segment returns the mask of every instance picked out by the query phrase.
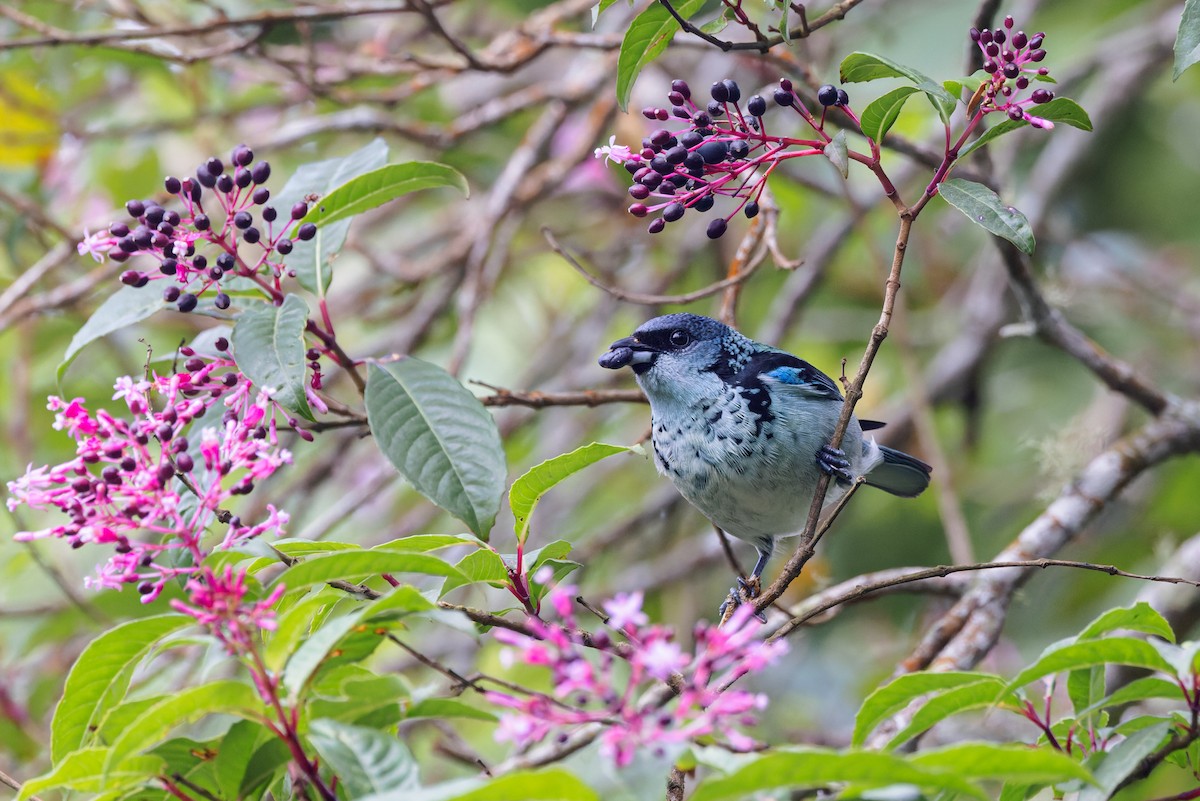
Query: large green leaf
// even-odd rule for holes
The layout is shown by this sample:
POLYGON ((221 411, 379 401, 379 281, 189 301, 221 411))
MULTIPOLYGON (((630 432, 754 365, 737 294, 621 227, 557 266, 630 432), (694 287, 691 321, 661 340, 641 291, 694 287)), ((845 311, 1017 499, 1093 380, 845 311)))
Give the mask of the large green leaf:
MULTIPOLYGON (((616 91, 619 104, 622 110, 626 110, 634 82, 642 70, 664 52, 674 35, 680 30, 679 24, 662 4, 656 2, 651 4, 633 20, 624 36, 618 57, 616 91)), ((686 19, 702 7, 705 0, 681 0, 673 4, 677 12, 686 19)))
POLYGON ((908 725, 888 742, 887 749, 894 749, 927 731, 938 723, 953 715, 972 709, 990 708, 997 704, 996 693, 1003 689, 1003 681, 997 677, 985 677, 976 682, 944 690, 933 695, 913 716, 908 725))
POLYGON ((914 84, 917 90, 925 94, 943 121, 947 123, 958 102, 944 87, 917 70, 882 56, 861 52, 854 52, 844 58, 840 66, 840 78, 843 83, 865 82, 883 78, 902 78, 914 84))
POLYGON ((252 304, 238 317, 233 329, 232 340, 234 358, 240 371, 259 389, 271 388, 274 399, 286 409, 310 421, 314 419, 305 394, 306 369, 304 333, 309 313, 307 305, 298 295, 287 295, 280 307, 268 302, 252 304))
POLYGON ((950 205, 956 208, 972 221, 986 230, 1009 241, 1023 252, 1031 255, 1035 246, 1033 231, 1026 217, 1018 210, 1002 203, 998 195, 982 184, 960 179, 949 179, 939 185, 938 192, 950 205))
POLYGON ((365 398, 369 424, 379 448, 405 478, 423 495, 467 524, 477 536, 486 539, 498 513, 506 477, 505 457, 495 422, 477 398, 440 367, 407 356, 399 361, 370 367, 365 398))
POLYGON ((1153 646, 1144 641, 1131 638, 1110 637, 1105 639, 1081 641, 1050 649, 1008 683, 1005 692, 1014 690, 1046 676, 1065 671, 1110 664, 1119 664, 1146 668, 1174 676, 1174 668, 1153 646))
POLYGON ((711 777, 701 782, 691 797, 691 801, 739 801, 752 794, 778 788, 807 787, 838 782, 853 782, 864 787, 879 787, 895 784, 907 784, 931 791, 951 791, 983 800, 987 798, 980 788, 963 778, 937 770, 924 768, 896 755, 867 751, 838 751, 814 748, 803 748, 768 754, 725 776, 711 777))
MULTIPOLYGON (((1092 131, 1092 124, 1085 110, 1074 101, 1064 97, 1060 97, 1034 107, 1035 115, 1056 123, 1061 123, 1085 131, 1092 131)), ((999 137, 1014 130, 1029 126, 1028 122, 1023 119, 1013 120, 1005 117, 1002 121, 994 125, 959 151, 959 159, 999 137)))
POLYGON ((167 614, 130 621, 116 626, 93 640, 82 652, 68 674, 61 699, 55 710, 51 726, 51 758, 57 764, 69 753, 85 744, 105 713, 122 701, 128 688, 132 673, 154 646, 166 636, 194 622, 194 618, 178 614, 167 614))
POLYGON ((1173 80, 1178 80, 1184 71, 1200 60, 1200 0, 1185 0, 1183 12, 1174 47, 1174 57, 1173 80))
POLYGON ((407 162, 383 166, 352 178, 323 197, 310 210, 302 221, 315 223, 318 227, 353 217, 408 193, 430 188, 455 187, 465 195, 470 193, 465 177, 455 169, 436 162, 407 162))
POLYGON ((1112 796, 1118 785, 1141 765, 1142 760, 1157 749, 1172 730, 1171 721, 1163 721, 1133 733, 1108 752, 1098 751, 1089 762, 1094 768, 1095 784, 1084 788, 1078 797, 1078 801, 1104 801, 1112 796))
POLYGON ((219 788, 221 798, 236 799, 247 775, 251 761, 258 747, 274 737, 268 729, 256 722, 248 720, 238 720, 232 724, 219 741, 216 757, 212 761, 213 774, 219 788))
MULTIPOLYGON (((388 146, 383 140, 377 138, 364 147, 346 156, 302 165, 294 172, 280 192, 272 198, 272 204, 283 214, 288 214, 291 208, 310 194, 325 196, 352 178, 382 167, 387 163, 388 146)), ((293 250, 284 259, 285 266, 296 272, 297 280, 304 288, 323 298, 331 279, 332 263, 342 248, 352 221, 347 219, 318 226, 316 236, 308 241, 293 239, 293 250)))
POLYGON ((554 457, 535 466, 515 481, 509 491, 509 503, 515 519, 515 530, 517 541, 523 544, 528 534, 531 515, 541 497, 550 489, 574 473, 609 456, 630 451, 629 447, 594 442, 562 455, 554 457))
POLYGON ((405 719, 430 718, 461 718, 494 722, 498 719, 491 712, 472 706, 465 702, 454 698, 428 698, 416 703, 404 710, 405 719))
POLYGON ((390 790, 361 798, 357 801, 515 801, 600 801, 600 796, 572 773, 562 768, 553 768, 548 770, 515 772, 494 779, 470 778, 455 780, 417 790, 390 790))
POLYGON ((489 548, 480 548, 464 556, 455 566, 463 578, 449 577, 444 583, 439 596, 444 596, 452 590, 468 584, 487 583, 496 587, 504 587, 508 582, 508 568, 501 556, 489 548))
POLYGON ((860 118, 863 133, 877 142, 881 142, 888 131, 894 124, 908 98, 919 90, 914 87, 908 86, 901 86, 872 101, 863 111, 860 118))
POLYGON ((415 790, 420 786, 417 765, 411 753, 395 735, 370 728, 348 724, 329 719, 320 719, 312 722, 308 734, 308 739, 335 775, 349 798, 358 798, 365 795, 387 791, 415 790))
POLYGON ((169 305, 162 298, 162 282, 151 282, 140 288, 122 286, 107 297, 72 338, 57 369, 57 377, 60 381, 68 366, 85 346, 99 338, 145 319, 169 305))
POLYGON ((1092 781, 1090 772, 1071 757, 1049 748, 1033 749, 1026 745, 976 742, 956 744, 935 750, 923 751, 911 757, 909 761, 918 766, 942 771, 960 778, 974 780, 1003 780, 1024 783, 1056 784, 1073 780, 1092 781))
POLYGON ((902 675, 872 692, 864 701, 856 717, 852 743, 857 746, 863 744, 871 731, 887 717, 903 708, 916 698, 929 693, 963 685, 974 684, 987 679, 998 681, 996 677, 986 674, 974 672, 920 672, 902 675))
POLYGON ((104 772, 105 762, 108 755, 108 748, 85 748, 67 754, 50 772, 25 782, 15 801, 25 801, 40 792, 47 790, 73 790, 92 793, 122 791, 132 788, 157 775, 163 770, 164 762, 162 758, 154 756, 146 756, 127 759, 118 770, 104 772))
POLYGON ((168 697, 148 709, 130 725, 112 744, 106 762, 106 770, 119 769, 126 758, 138 752, 144 751, 162 741, 174 729, 213 714, 232 714, 250 720, 262 721, 263 717, 263 702, 250 685, 234 680, 220 680, 186 689, 168 697))
POLYGON ((415 573, 463 578, 457 569, 444 560, 426 553, 395 551, 359 551, 347 550, 313 556, 296 563, 279 574, 273 582, 281 583, 291 590, 334 580, 356 581, 371 576, 377 576, 383 573, 415 573))
POLYGON ((1093 639, 1119 629, 1129 629, 1160 637, 1169 642, 1175 642, 1175 635, 1168 621, 1156 610, 1146 602, 1139 602, 1131 607, 1124 607, 1107 610, 1090 623, 1078 636, 1077 640, 1093 639))

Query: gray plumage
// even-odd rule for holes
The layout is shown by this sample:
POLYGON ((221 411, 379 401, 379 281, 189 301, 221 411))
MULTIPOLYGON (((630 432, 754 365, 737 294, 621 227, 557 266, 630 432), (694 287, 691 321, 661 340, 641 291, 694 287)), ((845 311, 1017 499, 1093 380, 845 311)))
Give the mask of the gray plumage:
POLYGON ((652 413, 652 446, 659 471, 670 478, 682 495, 725 532, 754 544, 760 554, 753 575, 757 579, 771 553, 775 537, 797 533, 803 527, 822 471, 834 475, 825 503, 837 499, 858 475, 868 484, 903 497, 917 496, 929 483, 930 467, 912 456, 879 445, 862 431, 883 425, 852 418, 839 451, 828 447, 841 412, 843 395, 835 382, 813 366, 788 353, 754 341, 714 319, 685 313, 657 317, 640 326, 632 336, 614 342, 598 362, 609 370, 630 366, 650 402, 652 413))

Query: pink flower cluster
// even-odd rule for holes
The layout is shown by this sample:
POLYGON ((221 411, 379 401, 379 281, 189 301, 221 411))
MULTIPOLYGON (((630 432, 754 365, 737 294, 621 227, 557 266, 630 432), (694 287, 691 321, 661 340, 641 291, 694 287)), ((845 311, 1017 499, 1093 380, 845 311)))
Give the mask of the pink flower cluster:
POLYGON ((984 86, 984 98, 980 108, 984 113, 1003 112, 1014 121, 1024 120, 1036 128, 1050 129, 1054 127, 1051 121, 1029 113, 1029 107, 1046 103, 1053 99, 1053 92, 1044 88, 1036 89, 1026 97, 1019 99, 1021 93, 1029 87, 1032 80, 1048 75, 1048 68, 1035 66, 1046 57, 1046 50, 1042 48, 1045 34, 1040 32, 1030 37, 1020 30, 1014 31, 1014 17, 1006 16, 1002 27, 995 30, 971 28, 970 37, 980 49, 984 59, 983 70, 989 76, 984 86))
POLYGON ((235 573, 228 565, 221 574, 203 566, 198 574, 187 581, 186 590, 190 603, 172 599, 171 606, 179 611, 194 617, 220 640, 232 654, 249 653, 252 643, 251 638, 256 630, 274 630, 276 626, 273 607, 286 589, 279 583, 267 597, 252 603, 245 603, 247 589, 245 584, 246 572, 242 570, 235 573))
POLYGON ((638 749, 651 748, 662 754, 664 746, 686 743, 701 737, 716 736, 733 750, 750 750, 756 743, 738 728, 755 724, 754 710, 765 707, 766 697, 739 689, 717 689, 747 673, 761 670, 787 651, 784 640, 766 643, 757 640, 758 625, 750 605, 741 606, 724 628, 702 624, 696 628, 694 651, 685 653, 669 628, 648 625, 640 592, 619 596, 604 604, 609 627, 620 632, 628 642, 616 642, 604 631, 591 636, 587 647, 572 610, 574 587, 566 586, 553 589, 548 597, 560 620, 552 624, 530 616, 527 622, 535 637, 497 628, 493 636, 513 649, 506 652, 506 660, 518 655, 527 664, 549 668, 554 688, 552 694, 531 694, 521 698, 505 692, 487 692, 489 701, 510 711, 502 715, 495 737, 523 748, 582 724, 598 723, 606 727, 600 739, 602 752, 619 766, 629 765, 638 749), (678 681, 678 693, 667 706, 649 708, 638 699, 654 682, 678 681))
MULTIPOLYGON (((39 510, 56 509, 69 518, 46 529, 18 533, 16 539, 63 538, 76 548, 92 543, 111 545, 114 552, 89 585, 118 589, 136 583, 145 603, 157 598, 168 581, 180 576, 211 577, 198 566, 212 549, 229 549, 264 533, 282 534, 289 517, 269 504, 267 518, 251 526, 223 507, 233 496, 246 494, 292 458, 278 442, 275 417, 280 410, 267 392, 256 390, 228 357, 202 358, 186 347, 180 353, 187 358, 181 372, 117 379, 113 398, 126 404, 128 416, 117 416, 103 409, 91 412, 81 397, 68 401, 51 396, 48 407, 56 413, 54 425, 77 441, 76 457, 59 465, 29 468, 24 476, 8 483, 10 511, 22 505, 39 510)), ((207 603, 189 583, 192 606, 203 609, 207 603)), ((209 599, 230 594, 211 585, 209 599)), ((221 353, 229 344, 220 338, 215 345, 221 353)))

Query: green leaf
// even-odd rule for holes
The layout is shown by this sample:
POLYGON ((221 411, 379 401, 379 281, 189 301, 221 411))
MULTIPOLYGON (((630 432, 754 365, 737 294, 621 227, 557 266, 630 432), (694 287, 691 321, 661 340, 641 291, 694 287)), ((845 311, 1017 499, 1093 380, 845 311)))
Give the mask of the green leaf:
POLYGON ((427 698, 413 705, 405 710, 405 719, 428 718, 462 718, 493 722, 497 720, 495 715, 487 711, 470 705, 458 699, 446 698, 427 698))
POLYGON ((1067 679, 1068 696, 1077 717, 1082 718, 1083 714, 1082 710, 1090 708, 1099 699, 1104 698, 1105 684, 1105 670, 1101 667, 1098 666, 1084 669, 1069 671, 1067 679))
POLYGON ((57 378, 60 382, 67 368, 84 347, 97 339, 147 318, 168 305, 163 299, 161 286, 153 282, 141 288, 123 286, 105 299, 73 337, 57 369, 57 378))
POLYGON ((550 489, 571 475, 588 466, 615 454, 629 452, 627 447, 594 442, 570 452, 550 459, 535 466, 515 481, 509 491, 509 503, 516 522, 515 531, 517 542, 523 545, 528 535, 531 515, 541 497, 550 489))
POLYGON ((438 597, 442 597, 452 590, 465 585, 477 583, 487 583, 495 587, 505 587, 508 582, 508 569, 500 555, 489 548, 480 548, 468 554, 455 565, 462 578, 450 577, 444 583, 438 597))
POLYGON ((881 142, 887 132, 895 123, 905 103, 911 95, 918 91, 915 87, 901 86, 887 93, 869 104, 863 111, 860 118, 862 131, 867 136, 877 142, 881 142))
MULTIPOLYGON (((626 111, 634 82, 644 67, 663 53, 680 26, 676 20, 662 4, 656 2, 651 4, 633 20, 623 39, 618 58, 616 92, 621 111, 626 111)), ((676 10, 685 19, 700 9, 704 4, 704 0, 682 0, 673 4, 676 10)))
POLYGON ((176 614, 167 614, 130 621, 116 626, 93 640, 82 652, 68 674, 61 699, 55 710, 51 726, 51 758, 56 763, 87 742, 89 735, 99 724, 104 714, 123 700, 133 672, 154 645, 168 635, 195 622, 190 616, 176 614))
POLYGON ((825 146, 823 150, 824 154, 839 172, 844 179, 848 178, 849 168, 849 159, 845 131, 840 129, 825 146))
POLYGON ((862 745, 871 731, 883 720, 906 706, 920 696, 933 692, 963 685, 974 684, 986 679, 999 681, 998 677, 976 672, 943 672, 937 673, 921 672, 902 675, 872 692, 864 701, 856 717, 852 743, 856 746, 862 745))
POLYGON ((451 535, 425 534, 423 535, 412 535, 393 540, 374 546, 373 550, 422 551, 430 551, 452 546, 470 544, 478 546, 482 541, 472 535, 451 535))
POLYGON ((1162 615, 1146 602, 1140 602, 1131 607, 1111 609, 1103 613, 1093 621, 1078 635, 1077 640, 1093 639, 1119 629, 1133 630, 1160 637, 1169 642, 1175 643, 1175 635, 1170 625, 1162 615))
POLYGON ((458 570, 441 558, 418 552, 375 551, 339 551, 311 557, 292 565, 277 576, 273 583, 281 583, 291 590, 334 580, 356 581, 385 573, 413 573, 464 578, 458 570))
POLYGON ((399 361, 370 367, 365 398, 369 425, 379 448, 405 478, 425 497, 462 520, 478 537, 486 539, 498 512, 506 478, 505 457, 495 422, 477 398, 441 368, 410 356, 399 361))
POLYGON ((1144 758, 1156 750, 1173 729, 1170 721, 1162 721, 1132 734, 1119 744, 1107 752, 1097 752, 1089 762, 1093 767, 1095 782, 1094 786, 1085 787, 1078 797, 1078 801, 1103 801, 1111 796, 1122 781, 1137 769, 1144 758))
POLYGON ((965 89, 967 95, 973 95, 974 93, 982 83, 981 79, 973 76, 967 76, 957 79, 943 81, 942 85, 951 95, 961 100, 965 89))
POLYGON ((991 233, 1009 241, 1026 254, 1031 254, 1036 246, 1032 229, 1026 217, 1017 209, 1003 204, 998 195, 982 184, 960 179, 949 179, 939 184, 938 191, 944 200, 964 214, 973 222, 991 233))
POLYGON ((1182 73, 1200 60, 1200 0, 1186 0, 1174 47, 1174 58, 1173 81, 1178 80, 1182 73))
POLYGON ((988 708, 997 704, 996 693, 1003 689, 1003 681, 997 677, 985 677, 976 682, 944 690, 932 696, 913 716, 909 724, 888 742, 887 749, 893 749, 921 734, 948 717, 971 709, 988 708))
POLYGON ((1155 648, 1145 641, 1129 638, 1112 637, 1104 639, 1083 641, 1053 648, 1039 657, 1034 663, 1019 673, 1005 688, 1005 692, 1017 689, 1046 676, 1065 671, 1110 664, 1120 664, 1146 668, 1174 676, 1174 670, 1170 664, 1155 648))
POLYGON ((220 680, 182 690, 149 708, 127 728, 113 743, 106 761, 106 772, 119 768, 128 756, 146 750, 160 742, 176 727, 191 723, 211 714, 232 714, 250 720, 259 721, 263 720, 263 703, 254 689, 249 685, 235 680, 220 680))
POLYGON ((847 56, 840 65, 840 78, 843 83, 865 82, 883 78, 901 78, 909 81, 915 85, 917 90, 925 94, 943 121, 947 123, 957 104, 958 100, 944 88, 922 73, 917 70, 882 56, 861 52, 855 52, 847 56))
POLYGON ((1110 695, 1097 701, 1092 706, 1076 712, 1078 718, 1102 708, 1117 707, 1154 698, 1168 699, 1180 703, 1184 702, 1181 689, 1176 682, 1156 676, 1146 676, 1134 680, 1123 686, 1110 695))
POLYGON ((40 792, 47 790, 73 790, 92 793, 120 791, 135 787, 158 774, 165 768, 163 759, 154 755, 127 759, 120 769, 105 773, 104 769, 108 748, 85 748, 66 754, 62 760, 57 760, 54 769, 44 775, 25 781, 15 801, 25 801, 40 792))
POLYGON ((909 784, 927 790, 949 790, 980 799, 986 798, 980 788, 961 778, 935 770, 928 770, 898 756, 868 751, 839 751, 811 748, 804 748, 768 754, 725 776, 708 778, 697 785, 690 801, 740 801, 750 794, 777 788, 802 787, 839 782, 853 782, 869 787, 880 787, 893 784, 909 784))
POLYGON ((304 333, 308 320, 309 310, 306 303, 298 296, 288 294, 280 307, 268 302, 252 304, 237 318, 231 339, 235 363, 258 389, 270 388, 274 399, 286 409, 310 421, 314 419, 305 394, 306 369, 304 333))
MULTIPOLYGON (((323 197, 350 179, 384 166, 387 160, 388 146, 383 140, 377 138, 364 147, 346 156, 302 165, 294 172, 278 195, 272 198, 272 204, 283 213, 288 213, 293 206, 312 193, 323 197)), ((331 279, 332 263, 344 245, 351 221, 343 220, 319 226, 313 239, 306 241, 293 238, 293 249, 284 259, 285 267, 295 271, 299 285, 323 298, 331 279)))
MULTIPOLYGON (((1074 101, 1064 97, 1060 97, 1035 107, 1038 116, 1056 123, 1061 123, 1085 131, 1092 131, 1092 124, 1085 110, 1074 101)), ((1024 119, 1014 121, 1005 116, 1004 120, 988 129, 980 136, 959 151, 960 159, 1002 135, 1029 125, 1024 119)))
POLYGON ((239 720, 232 724, 219 741, 216 757, 213 761, 213 774, 222 798, 237 799, 254 755, 259 746, 274 737, 265 727, 253 721, 239 720))
POLYGON ((1071 757, 1051 749, 1034 749, 1022 744, 976 743, 961 743, 935 750, 923 751, 909 758, 912 764, 946 772, 955 776, 972 780, 1003 780, 1024 783, 1054 784, 1073 780, 1092 781, 1091 773, 1071 757))
POLYGON ((562 768, 553 768, 548 770, 515 772, 494 779, 470 778, 455 780, 417 790, 390 790, 368 796, 356 801, 512 801, 517 798, 523 801, 600 801, 600 796, 573 774, 562 768))
POLYGON ((352 178, 319 200, 301 221, 314 223, 319 227, 355 216, 411 192, 432 188, 447 187, 457 188, 465 195, 470 195, 465 177, 455 169, 439 163, 414 161, 383 166, 352 178))
POLYGON ((312 721, 307 737, 339 780, 349 798, 387 791, 415 790, 420 786, 417 765, 410 752, 396 736, 366 727, 351 725, 328 719, 312 721))
POLYGON ((283 667, 300 641, 309 633, 318 612, 321 608, 330 604, 330 600, 317 594, 302 598, 287 610, 276 616, 276 629, 268 634, 263 659, 268 668, 276 672, 283 667))

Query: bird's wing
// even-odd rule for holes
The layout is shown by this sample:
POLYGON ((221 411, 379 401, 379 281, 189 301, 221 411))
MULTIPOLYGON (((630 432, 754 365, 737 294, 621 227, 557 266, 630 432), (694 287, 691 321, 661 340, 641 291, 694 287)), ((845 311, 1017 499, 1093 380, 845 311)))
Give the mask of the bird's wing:
POLYGON ((834 380, 810 364, 790 354, 782 352, 768 352, 757 354, 751 358, 744 369, 744 373, 773 381, 779 390, 794 391, 815 399, 842 400, 842 394, 834 380))

